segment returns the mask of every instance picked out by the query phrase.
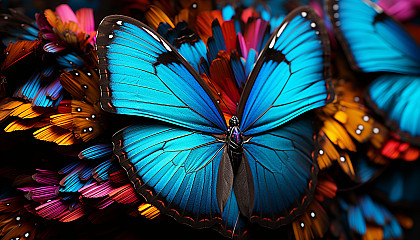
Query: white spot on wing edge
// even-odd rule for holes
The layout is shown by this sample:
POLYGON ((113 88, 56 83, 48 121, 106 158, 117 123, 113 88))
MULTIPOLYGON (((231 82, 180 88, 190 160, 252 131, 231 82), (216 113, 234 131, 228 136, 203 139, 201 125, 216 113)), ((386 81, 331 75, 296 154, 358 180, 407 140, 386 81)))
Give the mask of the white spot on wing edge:
POLYGON ((376 12, 380 14, 384 12, 382 8, 377 4, 373 2, 365 0, 362 0, 363 2, 373 8, 376 12))
POLYGON ((162 40, 161 42, 162 42, 164 46, 168 51, 172 51, 172 49, 167 45, 165 41, 162 40))
POLYGON ((278 38, 284 30, 285 28, 288 24, 289 23, 285 23, 285 24, 281 26, 281 27, 277 33, 276 35, 277 37, 278 38))
POLYGON ((270 41, 269 47, 270 49, 273 48, 277 38, 275 37, 274 36, 271 42, 270 41))
POLYGON ((373 8, 379 13, 380 13, 380 14, 384 12, 382 8, 376 4, 372 6, 374 7, 373 8))
POLYGON ((122 20, 120 20, 116 22, 116 24, 121 26, 122 24, 122 20))
POLYGON ((150 35, 154 38, 159 42, 161 41, 159 37, 155 34, 146 28, 144 27, 142 27, 143 29, 144 30, 150 35))

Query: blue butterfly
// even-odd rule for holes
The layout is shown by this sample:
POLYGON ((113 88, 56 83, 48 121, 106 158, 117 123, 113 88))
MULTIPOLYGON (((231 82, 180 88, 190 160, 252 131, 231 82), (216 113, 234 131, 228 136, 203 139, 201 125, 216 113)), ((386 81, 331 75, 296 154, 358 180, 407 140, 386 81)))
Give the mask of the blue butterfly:
MULTIPOLYGON (((382 227, 383 231, 383 239, 398 239, 403 237, 403 230, 396 218, 385 206, 375 201, 368 196, 370 195, 362 195, 358 197, 354 195, 349 198, 353 199, 348 202, 340 197, 338 201, 341 209, 341 213, 343 217, 347 220, 346 222, 352 231, 360 235, 365 235, 368 231, 369 224, 374 223, 377 225, 382 227)), ((345 234, 350 237, 355 234, 345 234)), ((335 222, 335 227, 338 227, 335 222)), ((344 233, 347 231, 343 231, 344 233)))
POLYGON ((376 78, 370 85, 368 91, 368 102, 377 112, 385 117, 389 126, 405 140, 420 146, 420 108, 418 104, 420 97, 420 53, 420 48, 405 30, 376 4, 367 0, 327 0, 327 7, 330 18, 333 23, 335 32, 343 47, 350 63, 353 68, 365 72, 390 72, 399 74, 385 73, 376 78))
POLYGON ((368 0, 326 0, 327 12, 334 27, 334 31, 345 52, 352 67, 355 70, 366 72, 377 72, 381 71, 388 72, 393 72, 405 74, 420 74, 420 50, 415 42, 405 30, 403 30, 402 26, 385 13, 382 8, 375 3, 368 0))
POLYGON ((323 106, 333 99, 329 73, 329 46, 325 28, 321 20, 311 8, 303 7, 291 12, 271 37, 256 62, 243 90, 236 114, 230 119, 228 127, 220 107, 209 87, 191 65, 161 36, 143 23, 128 17, 118 15, 106 17, 99 26, 97 44, 100 73, 101 99, 102 108, 108 112, 146 117, 150 120, 139 119, 139 124, 122 129, 113 136, 114 151, 138 192, 163 212, 182 222, 198 228, 214 227, 229 237, 239 231, 241 219, 245 217, 264 226, 275 228, 288 223, 297 215, 302 213, 311 200, 316 183, 317 168, 312 156, 314 145, 312 123, 308 117, 297 117, 307 111, 323 106))

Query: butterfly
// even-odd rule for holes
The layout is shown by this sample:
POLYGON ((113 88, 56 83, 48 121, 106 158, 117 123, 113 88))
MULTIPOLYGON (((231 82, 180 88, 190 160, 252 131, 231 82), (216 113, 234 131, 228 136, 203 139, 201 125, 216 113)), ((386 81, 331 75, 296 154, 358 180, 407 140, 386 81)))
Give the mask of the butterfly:
POLYGON ((322 106, 334 99, 329 76, 329 58, 330 52, 328 38, 322 21, 310 7, 302 7, 290 13, 274 32, 261 52, 245 84, 236 112, 227 125, 220 107, 221 102, 216 101, 209 87, 196 71, 173 46, 147 25, 129 17, 116 15, 105 17, 98 28, 97 47, 100 73, 101 105, 104 110, 113 113, 140 116, 138 124, 124 128, 113 136, 114 152, 139 193, 149 202, 178 221, 198 228, 213 227, 230 237, 239 228, 238 219, 246 218, 267 227, 275 228, 288 223, 296 216, 302 213, 311 200, 316 183, 317 167, 313 156, 314 146, 312 122, 309 117, 297 117, 310 110, 322 106))
POLYGON ((343 48, 346 54, 350 64, 354 70, 366 72, 393 72, 405 74, 420 74, 420 50, 415 42, 399 23, 385 13, 382 8, 372 1, 366 0, 326 0, 327 11, 333 26, 334 32, 343 48))
POLYGON ((420 109, 417 104, 420 98, 420 92, 418 87, 420 83, 420 48, 416 42, 402 27, 399 23, 385 13, 382 8, 375 3, 367 0, 352 1, 348 0, 327 0, 327 7, 330 18, 333 23, 335 32, 344 50, 353 69, 365 72, 386 72, 375 78, 369 86, 367 94, 367 101, 377 113, 385 117, 388 126, 400 135, 402 139, 418 146, 420 145, 420 109))

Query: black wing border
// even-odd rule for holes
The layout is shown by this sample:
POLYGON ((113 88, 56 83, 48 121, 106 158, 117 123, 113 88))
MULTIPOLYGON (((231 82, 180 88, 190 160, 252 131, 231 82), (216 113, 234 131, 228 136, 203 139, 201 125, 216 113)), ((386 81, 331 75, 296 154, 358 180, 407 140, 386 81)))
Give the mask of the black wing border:
POLYGON ((107 48, 113 40, 113 38, 108 38, 109 34, 113 34, 114 30, 118 29, 120 25, 116 23, 120 21, 132 24, 140 28, 146 29, 157 36, 159 38, 166 44, 165 48, 169 46, 171 54, 175 54, 175 57, 182 63, 208 95, 218 111, 221 119, 225 120, 222 110, 217 102, 210 89, 200 75, 170 43, 163 37, 154 30, 145 24, 137 20, 127 16, 121 15, 112 15, 104 18, 101 22, 98 28, 97 33, 96 48, 98 56, 98 63, 100 80, 101 100, 101 106, 104 111, 116 113, 115 108, 110 101, 112 97, 112 92, 110 92, 110 75, 107 68, 108 66, 106 58, 107 54, 107 48))
POLYGON ((335 95, 332 85, 331 70, 330 71, 331 66, 330 57, 331 53, 329 37, 324 22, 318 15, 312 7, 306 6, 298 7, 288 14, 278 28, 274 30, 272 35, 268 40, 266 45, 259 55, 257 59, 256 63, 252 71, 248 77, 245 84, 244 89, 241 96, 237 110, 237 115, 240 121, 242 120, 244 109, 250 93, 257 78, 259 71, 263 65, 264 61, 260 61, 261 56, 267 51, 272 40, 276 35, 277 31, 294 18, 299 15, 303 12, 307 12, 307 18, 310 19, 316 23, 315 29, 319 32, 319 37, 322 42, 323 49, 324 55, 324 70, 323 72, 327 90, 328 96, 326 101, 326 105, 334 101, 335 95))

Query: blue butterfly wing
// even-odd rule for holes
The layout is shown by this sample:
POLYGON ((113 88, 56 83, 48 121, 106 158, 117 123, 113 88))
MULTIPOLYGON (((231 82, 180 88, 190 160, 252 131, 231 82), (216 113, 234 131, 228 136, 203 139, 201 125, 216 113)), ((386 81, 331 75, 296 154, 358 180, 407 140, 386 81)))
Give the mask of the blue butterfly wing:
POLYGON ((366 224, 361 207, 359 205, 349 206, 347 218, 349 226, 351 229, 361 235, 364 235, 366 232, 366 224))
POLYGON ((288 15, 278 29, 274 31, 260 55, 245 85, 238 108, 238 116, 241 122, 240 128, 245 135, 257 134, 274 128, 309 110, 323 106, 333 99, 330 86, 329 67, 329 48, 328 37, 322 21, 311 7, 301 7, 288 15))
POLYGON ((420 101, 420 77, 411 75, 383 74, 377 78, 370 84, 368 92, 369 94, 369 101, 374 107, 376 109, 388 119, 388 124, 406 140, 416 145, 420 145, 420 108, 418 104, 420 101))
POLYGON ((420 192, 416 189, 418 189, 418 184, 420 180, 420 166, 417 161, 412 164, 406 165, 402 165, 394 166, 388 169, 381 175, 375 180, 374 185, 375 189, 382 193, 380 196, 384 196, 388 200, 394 204, 401 204, 406 206, 417 205, 420 203, 420 192))
POLYGON ((185 57, 185 58, 194 68, 197 72, 199 72, 200 62, 201 58, 205 58, 206 57, 207 49, 205 43, 199 38, 197 34, 192 34, 192 36, 184 36, 179 40, 181 41, 176 41, 174 45, 177 49, 180 54, 185 57))
MULTIPOLYGON (((314 149, 314 133, 311 120, 302 116, 291 121, 282 126, 271 131, 260 135, 250 137, 244 144, 244 150, 245 156, 250 168, 252 176, 255 196, 250 215, 250 219, 263 225, 273 228, 290 223, 297 215, 302 214, 305 209, 311 201, 316 182, 316 177, 318 169, 312 157, 314 149)), ((239 206, 243 205, 238 201, 239 206)), ((235 192, 237 196, 241 195, 235 192)))
POLYGON ((328 0, 327 3, 328 14, 334 27, 335 34, 342 45, 350 62, 352 67, 356 70, 367 72, 373 72, 384 71, 409 74, 410 73, 420 74, 420 48, 404 29, 394 20, 390 16, 386 15, 383 11, 377 4, 367 0, 328 0))
MULTIPOLYGON (((225 150, 225 142, 216 136, 204 134, 190 129, 150 122, 145 124, 131 126, 121 130, 113 136, 114 151, 137 191, 149 202, 156 206, 164 213, 173 217, 178 221, 198 228, 215 226, 220 228, 218 230, 229 235, 228 231, 234 229, 239 215, 236 204, 236 199, 232 196, 230 190, 225 193, 225 206, 219 207, 219 193, 218 176, 220 176, 219 167, 227 165, 221 161, 227 157, 225 150)), ((232 190, 232 184, 228 184, 232 190)))
POLYGON ((102 108, 108 112, 148 117, 209 133, 223 133, 226 129, 226 124, 222 112, 204 81, 193 68, 166 40, 153 30, 137 20, 123 16, 114 15, 105 18, 101 23, 98 29, 97 47, 100 72, 101 78, 100 85, 102 93, 101 98, 102 108))

